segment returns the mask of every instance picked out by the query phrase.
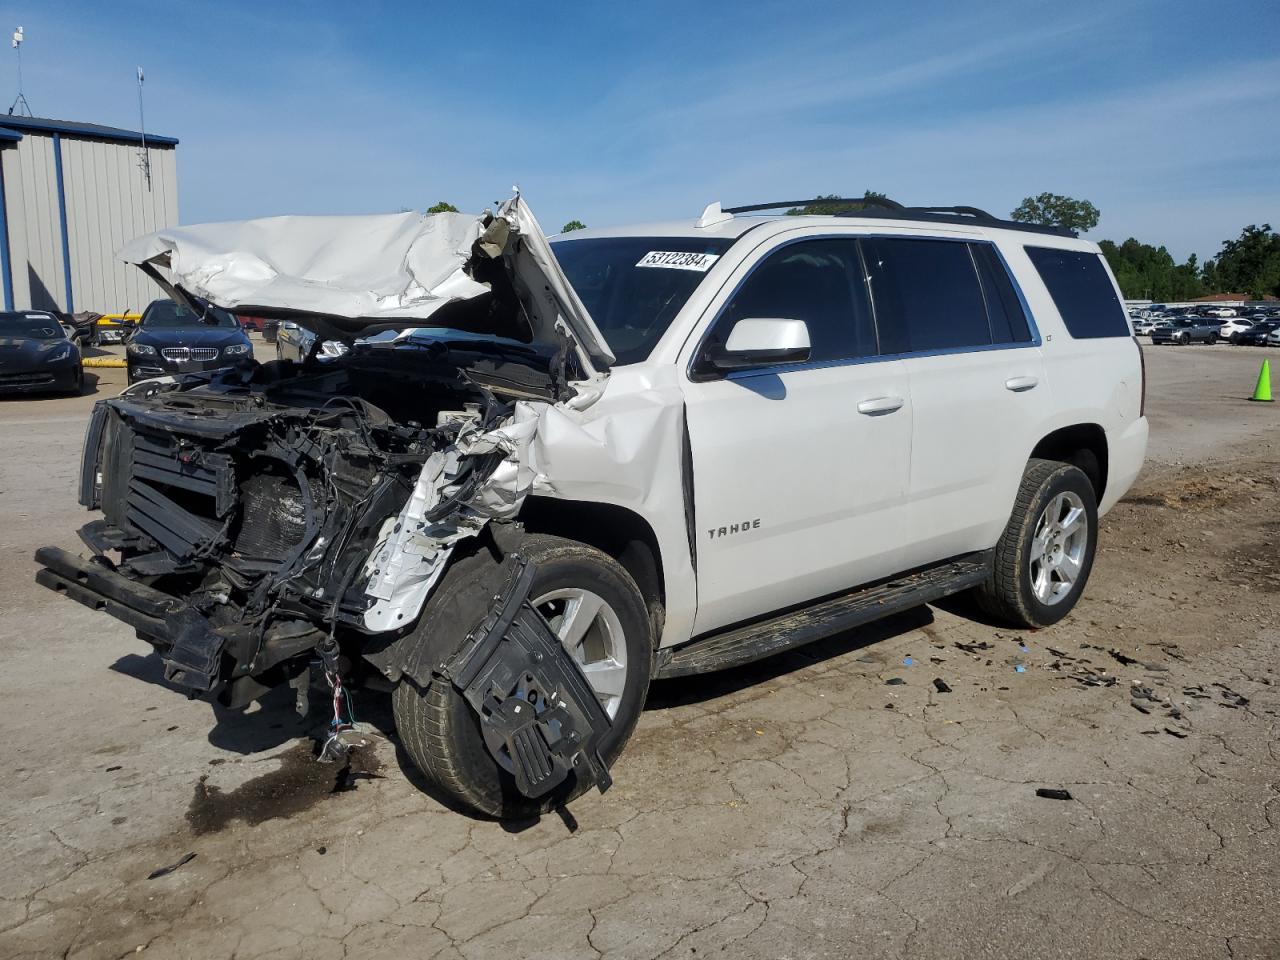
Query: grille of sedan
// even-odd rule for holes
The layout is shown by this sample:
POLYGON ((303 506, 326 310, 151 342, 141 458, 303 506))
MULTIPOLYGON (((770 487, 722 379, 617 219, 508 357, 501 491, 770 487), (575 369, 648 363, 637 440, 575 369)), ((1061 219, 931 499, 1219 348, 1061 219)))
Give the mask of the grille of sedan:
POLYGON ((219 350, 215 347, 168 347, 161 350, 162 355, 169 361, 209 361, 217 358, 219 350))

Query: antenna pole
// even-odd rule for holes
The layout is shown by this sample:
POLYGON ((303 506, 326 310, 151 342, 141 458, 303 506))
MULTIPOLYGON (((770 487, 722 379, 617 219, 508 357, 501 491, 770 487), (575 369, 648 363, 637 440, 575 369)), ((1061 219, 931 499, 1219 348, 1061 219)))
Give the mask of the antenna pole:
POLYGON ((137 78, 141 136, 142 144, 139 154, 139 164, 142 170, 148 191, 150 191, 152 185, 151 168, 145 133, 145 120, 143 94, 144 74, 142 68, 137 66, 137 78))
POLYGON ((19 116, 23 115, 24 110, 26 116, 33 116, 32 112, 23 92, 23 82, 21 46, 24 40, 24 30, 22 26, 18 26, 12 36, 12 46, 17 54, 17 70, 18 90, 16 98, 8 111, 8 115, 13 115, 17 109, 19 116))

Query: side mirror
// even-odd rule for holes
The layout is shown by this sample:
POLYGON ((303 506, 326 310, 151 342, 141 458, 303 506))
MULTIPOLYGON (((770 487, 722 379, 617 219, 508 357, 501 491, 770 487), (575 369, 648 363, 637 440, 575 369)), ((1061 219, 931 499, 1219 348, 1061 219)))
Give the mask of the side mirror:
POLYGON ((293 331, 298 329, 298 325, 294 322, 290 321, 281 321, 279 329, 284 330, 293 331))
POLYGON ((803 320, 780 318, 744 318, 735 324, 724 344, 709 348, 707 359, 715 369, 726 371, 742 370, 786 364, 802 363, 810 359, 811 345, 807 325, 803 320))

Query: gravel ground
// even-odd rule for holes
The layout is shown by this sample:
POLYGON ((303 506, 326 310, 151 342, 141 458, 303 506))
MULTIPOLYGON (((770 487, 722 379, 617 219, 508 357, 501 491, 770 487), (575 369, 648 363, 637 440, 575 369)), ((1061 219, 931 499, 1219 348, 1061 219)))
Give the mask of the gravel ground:
MULTIPOLYGON (((1101 548, 1086 598, 1063 624, 1023 634, 977 622, 959 604, 924 608, 747 669, 655 685, 635 738, 614 770, 615 788, 574 803, 570 816, 521 825, 480 821, 449 811, 419 790, 390 730, 385 696, 362 696, 361 709, 382 735, 347 772, 311 763, 286 697, 242 713, 187 700, 163 685, 157 661, 126 627, 34 586, 31 552, 43 543, 77 546, 73 481, 89 398, 0 400, 0 493, 6 498, 0 556, 0 700, 5 714, 0 797, 0 956, 5 957, 490 957, 998 957, 1280 957, 1280 706, 1278 406, 1246 403, 1263 351, 1224 346, 1148 349, 1152 458, 1137 486, 1104 522, 1101 548), (1068 790, 1071 800, 1037 797, 1037 788, 1068 790)), ((99 397, 120 389, 124 371, 103 369, 90 382, 99 397)))

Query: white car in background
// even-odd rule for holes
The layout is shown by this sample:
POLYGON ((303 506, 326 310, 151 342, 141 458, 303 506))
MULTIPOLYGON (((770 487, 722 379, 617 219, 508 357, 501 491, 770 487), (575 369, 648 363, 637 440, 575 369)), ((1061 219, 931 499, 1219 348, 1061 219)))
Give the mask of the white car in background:
POLYGON ((1234 343, 1238 343, 1238 336, 1246 332, 1252 328, 1254 321, 1238 317, 1232 317, 1222 324, 1219 331, 1220 338, 1234 343))

